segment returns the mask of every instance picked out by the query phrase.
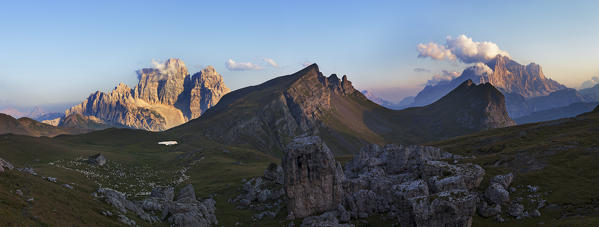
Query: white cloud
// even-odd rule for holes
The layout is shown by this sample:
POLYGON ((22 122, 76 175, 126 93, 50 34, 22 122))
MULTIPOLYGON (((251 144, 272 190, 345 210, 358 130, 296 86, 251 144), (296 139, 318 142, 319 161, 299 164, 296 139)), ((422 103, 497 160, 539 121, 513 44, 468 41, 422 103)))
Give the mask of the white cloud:
POLYGON ((452 71, 443 70, 441 73, 433 75, 433 77, 429 80, 427 81, 426 86, 433 86, 438 84, 441 82, 446 81, 450 81, 459 76, 460 75, 458 72, 452 71))
POLYGON ((589 80, 583 82, 580 88, 581 89, 590 88, 598 84, 599 84, 599 77, 595 76, 596 77, 593 77, 589 80))
POLYGON ((254 70, 258 70, 262 69, 261 67, 253 63, 249 62, 235 62, 234 60, 230 59, 228 59, 225 63, 226 68, 232 71, 243 71, 254 70))
POLYGON ((474 71, 476 75, 485 75, 485 74, 489 75, 493 74, 493 70, 490 68, 485 64, 481 62, 477 62, 474 66, 471 67, 474 71))
POLYGON ((418 44, 417 48, 419 53, 418 57, 425 58, 425 57, 429 57, 436 60, 443 60, 445 59, 454 60, 456 56, 451 52, 451 50, 445 48, 445 47, 432 42, 431 42, 427 44, 418 44))
POLYGON ((263 59, 265 63, 273 67, 278 67, 278 63, 272 59, 270 58, 265 58, 263 59))
POLYGON ((417 48, 419 53, 418 57, 424 58, 429 57, 436 60, 453 60, 457 59, 465 63, 485 62, 490 60, 498 54, 509 57, 510 55, 505 51, 500 49, 497 44, 488 41, 478 42, 473 40, 465 35, 460 35, 454 39, 450 36, 447 37, 445 45, 441 45, 433 42, 426 44, 418 44, 417 48))

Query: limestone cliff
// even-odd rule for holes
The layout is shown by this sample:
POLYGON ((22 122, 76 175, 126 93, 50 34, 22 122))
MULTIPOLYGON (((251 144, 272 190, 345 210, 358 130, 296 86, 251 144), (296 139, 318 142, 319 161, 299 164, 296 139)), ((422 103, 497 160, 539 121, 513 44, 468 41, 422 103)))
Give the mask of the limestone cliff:
POLYGON ((228 93, 229 89, 225 85, 221 75, 216 72, 213 67, 209 66, 191 77, 183 61, 176 59, 169 59, 165 63, 152 68, 146 68, 138 71, 139 82, 133 89, 121 83, 112 91, 107 93, 98 91, 92 94, 80 104, 69 109, 65 113, 65 117, 77 113, 87 116, 93 116, 113 126, 128 127, 156 131, 165 130, 184 123, 199 116, 209 108, 216 104, 224 94, 228 93))

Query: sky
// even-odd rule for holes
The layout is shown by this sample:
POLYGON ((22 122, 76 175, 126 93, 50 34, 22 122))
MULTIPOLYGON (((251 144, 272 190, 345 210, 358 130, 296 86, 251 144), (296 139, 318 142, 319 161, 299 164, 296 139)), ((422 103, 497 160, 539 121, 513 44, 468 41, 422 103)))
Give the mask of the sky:
POLYGON ((324 74, 347 75, 357 89, 366 89, 388 100, 397 101, 408 95, 414 95, 433 78, 439 78, 448 73, 457 72, 472 64, 451 48, 461 35, 479 44, 492 44, 518 62, 524 64, 535 62, 543 67, 545 75, 570 87, 578 88, 582 83, 599 75, 599 7, 598 1, 291 1, 1 1, 0 6, 0 106, 63 106, 80 102, 95 90, 110 91, 121 81, 132 87, 137 83, 136 70, 152 66, 152 61, 163 61, 169 58, 180 58, 185 62, 192 74, 211 64, 223 76, 226 84, 232 90, 261 83, 269 79, 299 71, 306 63, 317 63, 324 74), (419 43, 428 48, 432 42, 455 57, 436 59, 420 51, 419 43))

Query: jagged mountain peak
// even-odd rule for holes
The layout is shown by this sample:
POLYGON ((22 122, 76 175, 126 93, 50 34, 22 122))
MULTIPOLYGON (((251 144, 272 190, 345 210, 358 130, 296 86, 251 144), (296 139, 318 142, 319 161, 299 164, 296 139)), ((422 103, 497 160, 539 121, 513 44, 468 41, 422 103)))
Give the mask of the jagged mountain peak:
MULTIPOLYGON (((122 127, 127 127, 157 131, 164 130, 184 123, 199 116, 219 101, 222 96, 230 91, 225 85, 222 77, 211 65, 190 77, 184 62, 180 59, 172 58, 162 63, 153 62, 154 67, 138 70, 138 84, 132 89, 125 84, 121 83, 111 92, 97 92, 91 95, 80 104, 65 111, 65 117, 63 121, 71 114, 79 113, 87 117, 95 117, 113 126, 122 127)), ((77 124, 85 121, 71 121, 77 124)))

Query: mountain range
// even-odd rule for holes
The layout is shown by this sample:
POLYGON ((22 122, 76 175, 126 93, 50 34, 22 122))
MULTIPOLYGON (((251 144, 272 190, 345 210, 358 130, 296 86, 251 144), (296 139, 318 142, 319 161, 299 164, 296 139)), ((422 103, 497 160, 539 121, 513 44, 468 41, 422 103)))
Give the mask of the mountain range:
POLYGON ((53 137, 58 135, 67 134, 77 134, 89 132, 91 130, 84 129, 77 127, 59 127, 39 122, 30 118, 24 117, 17 119, 9 115, 0 113, 0 134, 9 134, 24 135, 36 137, 44 136, 49 137, 53 137))
POLYGON ((191 76, 183 61, 172 58, 154 68, 145 68, 138 71, 138 83, 133 89, 122 83, 108 93, 96 91, 80 104, 72 107, 65 111, 64 117, 59 121, 58 125, 64 125, 65 119, 74 114, 82 115, 79 119, 87 118, 85 122, 94 121, 99 124, 105 124, 114 127, 125 127, 155 131, 165 130, 182 124, 201 115, 209 108, 216 104, 222 96, 230 91, 226 86, 222 77, 211 65, 191 76))
POLYGON ((227 144, 244 144, 271 153, 277 153, 294 137, 302 135, 320 135, 336 153, 354 153, 356 148, 365 143, 418 143, 461 135, 486 129, 515 125, 507 114, 503 95, 489 83, 475 85, 471 80, 466 81, 440 100, 427 106, 406 109, 398 111, 385 108, 369 100, 360 92, 356 90, 346 76, 340 78, 334 74, 328 77, 323 76, 317 65, 313 64, 293 74, 272 79, 262 84, 237 90, 225 95, 218 104, 211 108, 199 118, 167 131, 167 134, 190 139, 200 135, 209 137, 227 144))
POLYGON ((464 70, 461 75, 451 80, 446 81, 442 81, 435 85, 428 85, 414 98, 414 102, 409 106, 419 106, 426 105, 433 102, 446 94, 461 83, 469 79, 477 83, 482 83, 489 82, 505 95, 508 112, 512 118, 519 118, 535 112, 565 106, 578 102, 590 102, 599 100, 593 99, 591 95, 582 96, 575 89, 570 89, 559 83, 546 77, 540 65, 533 63, 526 65, 522 65, 508 57, 499 55, 485 63, 478 63, 464 70))

